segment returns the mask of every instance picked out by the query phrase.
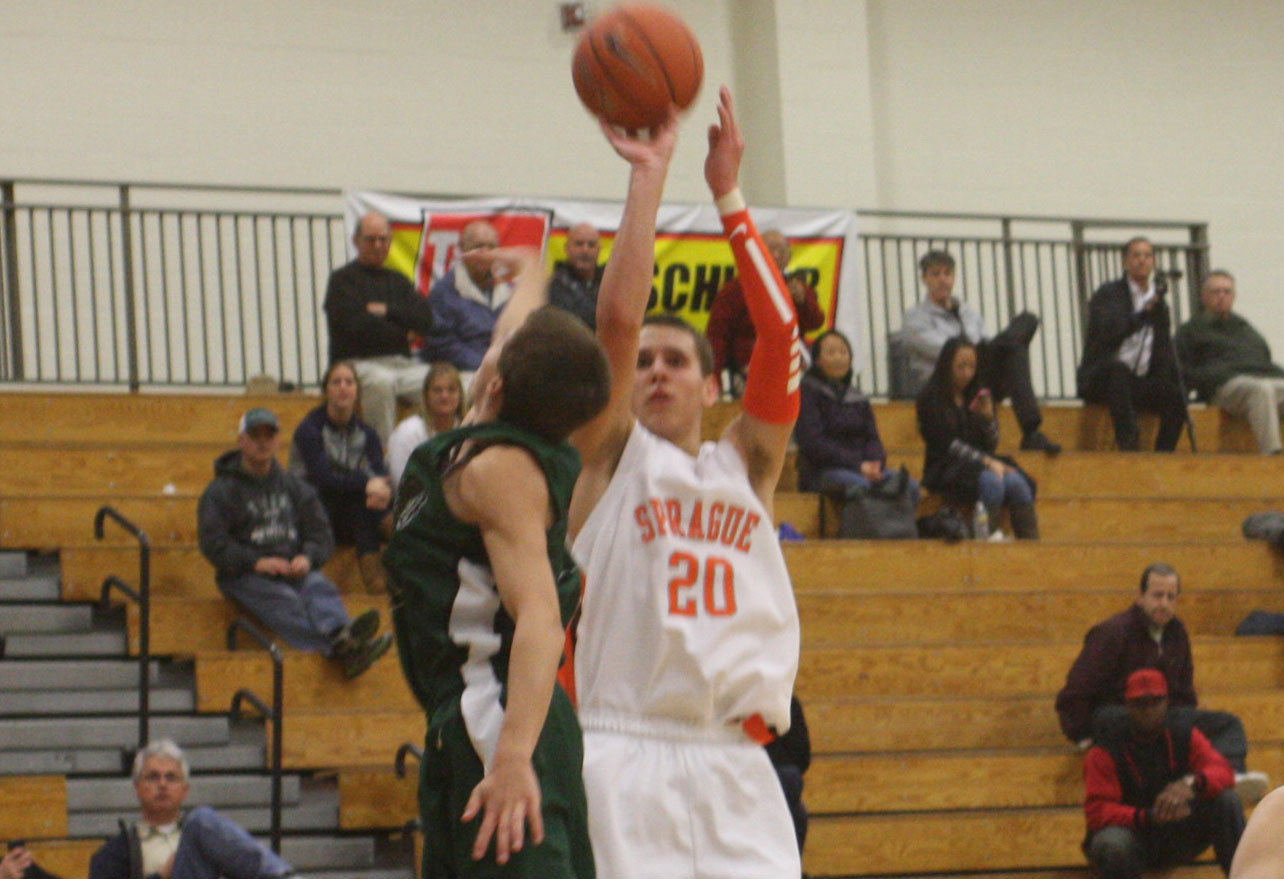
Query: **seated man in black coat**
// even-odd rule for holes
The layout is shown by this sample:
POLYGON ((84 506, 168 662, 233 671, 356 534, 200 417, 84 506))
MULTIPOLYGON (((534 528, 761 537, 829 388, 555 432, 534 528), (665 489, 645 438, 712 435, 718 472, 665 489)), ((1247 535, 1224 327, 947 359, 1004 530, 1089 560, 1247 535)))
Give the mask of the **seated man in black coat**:
POLYGON ((1091 296, 1083 356, 1077 372, 1078 395, 1086 401, 1108 404, 1114 425, 1116 444, 1123 451, 1139 450, 1139 434, 1135 414, 1136 408, 1158 412, 1161 422, 1154 450, 1174 451, 1185 420, 1186 403, 1180 392, 1172 346, 1170 313, 1164 298, 1166 286, 1154 276, 1155 263, 1154 248, 1149 240, 1137 236, 1123 246, 1125 277, 1104 284, 1091 296))

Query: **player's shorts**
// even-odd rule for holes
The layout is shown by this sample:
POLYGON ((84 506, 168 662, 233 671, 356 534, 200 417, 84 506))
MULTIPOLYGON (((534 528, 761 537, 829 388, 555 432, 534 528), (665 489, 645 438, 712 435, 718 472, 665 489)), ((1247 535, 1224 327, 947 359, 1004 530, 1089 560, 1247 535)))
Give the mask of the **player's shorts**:
POLYGON ((480 814, 466 824, 460 820, 471 793, 484 776, 483 764, 472 746, 457 701, 434 712, 428 730, 420 773, 419 802, 424 834, 423 879, 517 879, 594 879, 595 873, 587 820, 585 794, 582 779, 583 742, 573 707, 561 687, 557 687, 532 761, 540 786, 545 838, 537 847, 530 842, 528 824, 524 847, 501 866, 494 861, 494 844, 481 862, 472 859, 472 848, 484 815, 480 814))
POLYGON ((598 874, 605 879, 796 879, 802 872, 793 823, 778 779, 764 749, 737 727, 701 727, 650 718, 625 718, 581 711, 585 745, 584 779, 589 801, 591 833, 598 874))

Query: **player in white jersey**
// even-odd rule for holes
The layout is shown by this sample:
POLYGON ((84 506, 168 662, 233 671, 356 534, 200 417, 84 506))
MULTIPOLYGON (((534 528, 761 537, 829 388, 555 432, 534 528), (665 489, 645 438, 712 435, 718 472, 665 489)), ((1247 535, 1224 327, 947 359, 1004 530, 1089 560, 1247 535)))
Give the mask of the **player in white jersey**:
POLYGON ((749 215, 736 182, 744 148, 727 89, 720 94, 719 123, 710 127, 705 173, 732 247, 757 333, 741 414, 715 443, 701 443, 702 412, 718 398, 707 341, 677 318, 644 320, 652 275, 655 219, 675 138, 672 120, 646 142, 607 132, 612 144, 633 165, 624 215, 601 287, 596 325, 612 366, 612 393, 606 412, 573 438, 585 460, 571 508, 573 551, 585 572, 585 592, 575 654, 575 682, 585 740, 584 773, 597 871, 612 879, 795 879, 801 873, 797 845, 780 785, 761 744, 788 728, 799 641, 797 610, 772 521, 772 499, 797 411, 802 352, 792 300, 749 215))

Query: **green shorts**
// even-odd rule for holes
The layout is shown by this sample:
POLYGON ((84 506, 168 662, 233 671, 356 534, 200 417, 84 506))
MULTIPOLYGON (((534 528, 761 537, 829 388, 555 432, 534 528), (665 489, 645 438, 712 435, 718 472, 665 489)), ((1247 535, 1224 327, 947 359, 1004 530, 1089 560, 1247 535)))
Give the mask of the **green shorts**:
POLYGON ((580 727, 567 694, 557 686, 532 761, 540 785, 545 841, 535 847, 528 842, 502 866, 495 863, 493 846, 481 861, 474 860, 471 853, 483 815, 465 824, 460 820, 472 791, 483 778, 483 766, 469 738, 457 701, 434 712, 428 730, 420 776, 419 801, 424 834, 423 879, 480 879, 528 877, 532 879, 595 879, 595 870, 588 829, 586 800, 582 777, 583 749, 580 727))

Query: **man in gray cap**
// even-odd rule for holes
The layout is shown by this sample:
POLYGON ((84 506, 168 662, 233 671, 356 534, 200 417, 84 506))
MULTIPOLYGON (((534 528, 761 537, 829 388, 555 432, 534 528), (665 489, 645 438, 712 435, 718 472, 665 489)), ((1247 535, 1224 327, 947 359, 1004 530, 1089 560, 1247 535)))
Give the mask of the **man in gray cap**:
POLYGON ((280 424, 274 412, 257 407, 244 414, 238 428, 238 449, 223 453, 215 462, 215 478, 203 493, 197 509, 200 549, 216 569, 219 591, 249 609, 261 622, 293 648, 322 653, 340 663, 346 678, 358 676, 390 649, 392 635, 378 635, 379 613, 372 609, 351 620, 344 606, 336 585, 319 570, 333 551, 334 544, 328 520, 317 493, 308 483, 284 470, 277 460, 280 424))

